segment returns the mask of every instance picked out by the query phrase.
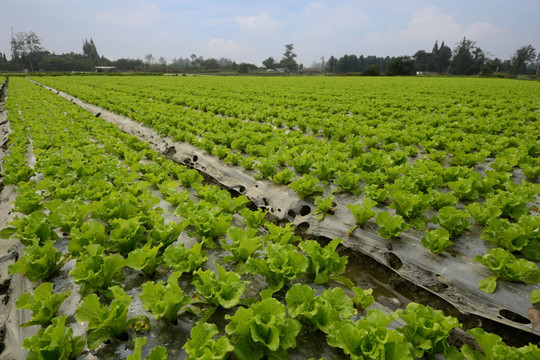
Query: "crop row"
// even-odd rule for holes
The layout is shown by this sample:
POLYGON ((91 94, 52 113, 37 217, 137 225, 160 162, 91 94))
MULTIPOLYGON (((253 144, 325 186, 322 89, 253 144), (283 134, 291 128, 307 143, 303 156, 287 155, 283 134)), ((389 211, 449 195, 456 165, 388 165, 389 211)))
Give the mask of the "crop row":
MULTIPOLYGON (((494 251, 486 258, 476 257, 501 279, 532 284, 538 283, 540 271, 528 272, 537 265, 524 259, 516 259, 512 253, 539 262, 540 221, 535 197, 539 192, 537 181, 540 171, 538 136, 538 100, 528 86, 514 88, 523 98, 509 96, 501 83, 489 83, 490 95, 464 80, 456 84, 469 89, 445 98, 446 92, 456 90, 454 82, 450 90, 436 92, 441 83, 425 84, 408 97, 411 103, 392 97, 387 88, 378 89, 377 96, 368 95, 369 112, 357 111, 366 92, 354 93, 350 98, 358 100, 356 108, 350 99, 336 104, 335 97, 341 98, 353 87, 346 83, 344 90, 329 82, 326 90, 308 95, 306 90, 292 91, 277 87, 268 88, 263 81, 235 82, 155 78, 124 78, 113 81, 95 78, 45 78, 39 80, 93 103, 129 117, 179 141, 186 141, 222 159, 229 164, 257 170, 254 176, 292 187, 301 198, 313 198, 320 220, 332 212, 333 196, 323 196, 324 185, 332 191, 352 194, 348 207, 361 228, 374 217, 381 237, 391 238, 410 228, 426 232, 421 243, 437 255, 442 252, 473 226, 480 229, 482 238, 501 250, 494 251), (238 108, 245 104, 239 118, 219 109, 238 108), (271 115, 267 110, 277 108, 279 112, 271 115), (259 106, 267 113, 259 117, 259 106), (314 98, 323 105, 314 107, 314 98), (376 212, 375 206, 388 211, 376 212), (389 96, 381 100, 379 92, 389 96), (323 127, 315 130, 314 123, 323 127)), ((487 293, 495 290, 495 277, 480 284, 487 293)), ((398 87, 412 84, 395 82, 398 87)))
MULTIPOLYGON (((290 226, 280 227, 265 221, 263 212, 246 209, 246 197, 232 198, 229 193, 211 185, 203 185, 201 175, 159 155, 145 144, 59 98, 22 79, 12 79, 7 105, 11 130, 8 155, 2 160, 4 185, 16 185, 17 196, 13 209, 21 214, 1 235, 17 237, 25 247, 24 255, 8 268, 11 274, 22 273, 30 280, 40 284, 33 293, 25 293, 17 302, 17 307, 32 310, 32 319, 25 326, 42 326, 37 334, 25 340, 23 346, 30 351, 30 358, 70 358, 87 348, 97 354, 105 347, 102 343, 120 336, 128 329, 136 348, 130 359, 140 358, 146 340, 136 334, 149 334, 158 321, 174 323, 180 314, 191 313, 198 321, 184 347, 190 358, 224 358, 230 353, 239 358, 282 357, 296 346, 296 335, 307 328, 325 333, 329 345, 341 349, 352 358, 418 358, 424 354, 441 353, 458 358, 479 356, 466 345, 461 353, 446 342, 449 332, 458 325, 457 320, 425 306, 412 304, 406 309, 387 314, 374 309, 360 310, 373 302, 369 292, 355 287, 342 276, 347 260, 336 253, 337 239, 324 247, 313 241, 301 241, 290 226), (53 293, 55 278, 67 267, 74 286, 53 293), (69 296, 80 297, 75 314, 55 315, 69 296), (121 278, 129 273, 139 273, 145 281, 138 292, 121 278), (220 308, 236 310, 225 316, 225 334, 220 336, 215 317, 220 308), (308 284, 326 284, 331 277, 350 286, 350 290, 337 287, 312 288, 308 284), (76 321, 86 323, 86 337, 73 336, 76 321), (127 317, 135 302, 142 302, 143 311, 136 316, 127 317), (246 291, 258 279, 264 280, 260 294, 246 291), (207 259, 216 252, 226 254, 213 264, 207 259), (400 317, 404 325, 395 330, 389 324, 400 317)), ((506 347, 498 336, 476 329, 471 331, 491 359, 497 356, 538 356, 538 348, 530 346, 519 349, 506 347)), ((156 347, 148 358, 164 358, 180 351, 156 347)))

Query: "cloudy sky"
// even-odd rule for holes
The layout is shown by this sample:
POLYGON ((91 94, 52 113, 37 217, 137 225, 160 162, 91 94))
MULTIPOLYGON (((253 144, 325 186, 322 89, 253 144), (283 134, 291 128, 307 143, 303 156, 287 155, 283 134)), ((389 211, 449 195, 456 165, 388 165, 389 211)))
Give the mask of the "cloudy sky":
POLYGON ((156 59, 162 56, 169 61, 174 58, 188 57, 192 54, 205 57, 227 57, 238 62, 249 62, 259 65, 269 55, 281 60, 285 44, 293 43, 298 62, 308 66, 323 56, 327 59, 332 55, 339 57, 345 54, 388 56, 411 55, 421 48, 430 52, 436 39, 452 47, 465 36, 476 41, 477 45, 493 57, 509 59, 518 47, 531 44, 540 51, 540 0, 463 0, 437 1, 415 0, 325 0, 317 1, 295 0, 262 1, 258 0, 62 0, 0 0, 0 52, 10 54, 10 31, 36 32, 47 50, 59 54, 69 52, 82 52, 83 39, 94 39, 99 54, 113 60, 124 57, 142 59, 150 52, 156 59))

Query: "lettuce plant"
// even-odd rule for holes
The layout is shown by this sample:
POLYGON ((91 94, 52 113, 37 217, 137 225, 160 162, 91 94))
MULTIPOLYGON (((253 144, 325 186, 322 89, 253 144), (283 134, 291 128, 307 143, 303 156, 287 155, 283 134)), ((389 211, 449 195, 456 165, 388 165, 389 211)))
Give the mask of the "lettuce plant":
POLYGON ((425 235, 421 240, 422 245, 431 251, 435 254, 441 254, 449 246, 455 244, 450 240, 450 233, 446 229, 442 228, 438 228, 430 231, 426 230, 425 235))
POLYGON ((390 205, 390 208, 395 209, 397 214, 409 219, 416 218, 422 216, 423 211, 429 207, 430 205, 431 196, 424 194, 417 194, 402 190, 394 190, 391 194, 393 201, 390 205))
POLYGON ((479 192, 478 190, 480 186, 480 182, 478 178, 474 177, 467 178, 461 178, 455 181, 448 182, 448 186, 453 192, 456 197, 461 200, 476 200, 479 196, 479 192))
POLYGON ((217 325, 199 321, 195 325, 192 329, 190 339, 189 338, 183 347, 188 355, 187 360, 209 359, 216 360, 221 360, 227 358, 228 354, 235 349, 234 348, 227 337, 223 336, 216 340, 212 338, 218 334, 217 325))
POLYGON ((518 223, 512 223, 503 218, 491 218, 486 223, 487 226, 483 228, 481 238, 488 240, 494 245, 505 249, 511 252, 522 250, 529 242, 529 237, 524 227, 523 227, 518 223))
POLYGON ((251 258, 246 261, 246 272, 253 274, 259 274, 265 277, 268 283, 268 287, 260 293, 263 299, 271 297, 274 292, 278 291, 291 280, 297 277, 305 274, 309 263, 307 258, 302 254, 297 251, 296 247, 290 244, 280 245, 282 244, 269 244, 266 248, 266 258, 251 258))
POLYGON ((67 200, 56 199, 51 201, 45 202, 44 207, 50 211, 49 220, 53 228, 60 227, 61 230, 65 232, 70 232, 71 228, 80 227, 89 213, 91 212, 94 205, 89 205, 80 200, 67 199, 67 200))
POLYGON ((320 159, 315 162, 313 168, 312 174, 316 176, 321 182, 326 183, 334 177, 339 167, 338 161, 335 158, 329 157, 328 158, 320 159))
POLYGON ((167 246, 175 242, 178 238, 184 229, 185 224, 181 223, 170 222, 166 224, 157 224, 148 232, 148 236, 152 239, 153 244, 163 246, 167 246))
POLYGON ((468 212, 463 210, 459 210, 452 206, 448 206, 440 209, 438 216, 438 223, 445 229, 453 236, 456 236, 463 232, 464 230, 469 228, 471 224, 468 218, 468 212))
MULTIPOLYGON (((255 179, 272 179, 277 172, 277 159, 273 157, 268 158, 258 157, 258 163, 254 167, 259 170, 259 173, 255 174, 255 179)), ((244 166, 244 161, 243 164, 244 166)))
POLYGON ((520 217, 531 214, 527 205, 530 201, 534 201, 535 198, 534 191, 530 186, 523 185, 519 187, 514 183, 510 190, 506 191, 499 190, 497 194, 486 199, 486 206, 494 206, 500 208, 502 213, 502 216, 513 219, 517 221, 520 217))
POLYGON ((369 306, 373 304, 375 301, 375 299, 372 294, 373 293, 373 289, 364 289, 356 287, 352 287, 351 290, 353 291, 354 295, 352 299, 353 303, 355 304, 357 308, 361 309, 365 309, 369 306))
POLYGON ((242 295, 246 289, 245 283, 241 280, 240 275, 234 272, 228 272, 218 264, 215 264, 217 268, 217 277, 216 273, 210 270, 203 271, 199 269, 193 273, 197 276, 193 281, 199 295, 207 302, 216 306, 221 306, 224 308, 232 308, 238 304, 242 295))
POLYGON ((39 285, 34 291, 34 293, 25 292, 20 295, 15 304, 17 309, 25 309, 32 310, 32 319, 20 326, 25 327, 35 325, 48 325, 54 317, 63 302, 70 296, 71 292, 67 291, 62 293, 52 294, 53 288, 53 283, 46 282, 39 285))
POLYGON ((411 350, 413 354, 414 358, 422 358, 426 353, 430 356, 439 353, 443 353, 450 347, 446 341, 453 328, 461 326, 456 318, 448 316, 444 316, 444 313, 440 310, 436 310, 430 307, 415 303, 409 303, 405 310, 398 310, 397 314, 405 321, 406 325, 396 330, 403 334, 408 342, 412 344, 411 350))
POLYGON ((459 201, 457 197, 450 192, 445 193, 439 191, 435 189, 429 190, 429 195, 432 197, 430 202, 433 207, 438 210, 444 207, 449 206, 455 206, 459 201))
POLYGON ((16 192, 17 192, 17 196, 15 200, 13 209, 15 212, 19 212, 23 214, 28 215, 35 211, 40 210, 42 207, 43 196, 41 193, 37 192, 35 187, 36 183, 31 181, 26 183, 19 183, 16 192))
POLYGON ((490 219, 499 217, 503 211, 499 207, 495 206, 486 206, 486 204, 482 204, 477 202, 475 202, 466 206, 465 208, 473 219, 480 225, 484 226, 490 219))
POLYGON ((45 328, 40 329, 37 334, 23 340, 23 348, 29 351, 27 359, 32 360, 52 359, 59 360, 66 360, 73 359, 84 350, 86 343, 86 338, 79 336, 73 338, 73 331, 70 327, 66 327, 65 323, 68 316, 59 316, 52 319, 52 324, 45 328))
POLYGON ((46 241, 41 246, 39 240, 35 239, 32 245, 25 246, 25 254, 14 263, 8 266, 8 274, 20 273, 28 278, 31 282, 36 282, 40 280, 46 280, 50 278, 54 272, 60 268, 69 258, 69 256, 62 255, 54 246, 54 241, 50 240, 46 241))
POLYGON ((376 211, 371 209, 376 205, 376 201, 369 198, 365 197, 361 205, 355 204, 348 204, 347 207, 351 212, 355 218, 357 224, 349 230, 347 234, 351 236, 354 230, 358 227, 363 227, 367 222, 371 218, 376 214, 376 211))
POLYGON ((0 233, 0 237, 7 239, 13 235, 20 240, 22 244, 26 246, 34 244, 34 239, 38 239, 41 243, 49 240, 53 240, 57 238, 56 233, 52 230, 54 229, 49 221, 47 216, 41 211, 37 210, 22 218, 16 216, 13 221, 9 223, 10 227, 5 227, 0 233))
POLYGON ((516 257, 506 250, 501 248, 495 248, 490 250, 488 254, 475 256, 473 260, 487 266, 495 275, 482 280, 479 284, 480 289, 487 293, 493 293, 497 287, 497 279, 509 281, 520 282, 527 284, 536 284, 540 282, 540 271, 535 263, 524 259, 516 259, 516 257))
MULTIPOLYGON (((221 240, 222 248, 229 251, 232 255, 222 258, 224 263, 231 260, 239 262, 241 266, 246 261, 255 254, 256 251, 262 250, 263 246, 263 243, 259 235, 257 237, 257 230, 252 228, 248 228, 244 230, 234 227, 230 227, 227 233, 231 243, 227 243, 226 239, 221 240)), ((235 270, 240 272, 242 266, 235 270)))
POLYGON ((113 191, 98 202, 97 207, 93 213, 93 217, 104 221, 108 221, 114 219, 128 219, 135 216, 140 212, 139 203, 136 196, 132 194, 121 194, 117 191, 113 191))
POLYGON ((162 257, 157 257, 158 252, 162 245, 152 246, 152 242, 150 238, 145 246, 137 248, 130 252, 127 257, 126 265, 132 269, 142 271, 145 275, 150 276, 153 274, 162 261, 162 257))
POLYGON ((84 223, 79 227, 72 228, 70 232, 70 237, 71 239, 68 246, 68 250, 72 256, 78 257, 82 253, 84 252, 84 248, 91 243, 98 244, 104 246, 107 236, 105 232, 105 227, 97 221, 93 220, 84 223))
POLYGON ((323 193, 323 188, 319 185, 319 180, 305 173, 303 176, 290 183, 289 186, 291 189, 295 190, 298 195, 299 195, 301 199, 305 199, 313 195, 323 193))
POLYGON ((317 241, 311 240, 302 241, 298 246, 307 256, 308 262, 307 273, 315 277, 315 282, 319 284, 323 284, 327 282, 332 275, 341 275, 345 270, 347 262, 347 257, 345 256, 341 257, 336 250, 337 246, 341 243, 341 239, 336 238, 329 243, 326 247, 321 247, 317 241))
POLYGON ((240 213, 243 219, 243 223, 249 228, 253 228, 255 229, 262 225, 266 222, 265 217, 266 216, 268 212, 264 210, 258 209, 256 211, 252 211, 247 208, 245 208, 240 211, 240 213))
POLYGON ((20 154, 20 156, 11 156, 4 158, 3 163, 3 172, 2 170, 3 183, 6 185, 12 185, 17 184, 20 182, 27 182, 34 174, 34 170, 28 166, 24 166, 24 154, 20 154))
POLYGON ((213 185, 207 185, 198 187, 197 192, 200 197, 207 203, 209 208, 215 206, 219 207, 222 211, 226 213, 231 214, 235 213, 241 209, 245 203, 250 200, 244 195, 236 197, 231 197, 230 193, 224 190, 222 190, 218 187, 213 185))
POLYGON ((109 220, 112 228, 110 235, 105 244, 108 251, 114 252, 119 251, 126 255, 131 251, 136 248, 139 243, 143 238, 143 235, 146 230, 140 221, 139 217, 133 217, 135 218, 125 219, 120 218, 109 220))
POLYGON ((362 192, 362 190, 359 185, 360 185, 360 175, 352 172, 344 171, 338 171, 334 180, 334 182, 341 190, 351 194, 358 195, 362 192))
POLYGON ((241 161, 243 157, 241 153, 239 152, 233 153, 235 152, 230 151, 224 159, 224 162, 231 165, 236 166, 240 165, 241 161))
POLYGON ((203 180, 204 179, 200 173, 197 170, 193 169, 188 169, 178 174, 178 179, 181 183, 183 187, 188 188, 190 188, 197 184, 200 184, 203 180))
POLYGON ((340 287, 324 290, 319 296, 315 296, 316 290, 306 285, 302 285, 297 283, 292 286, 287 293, 285 298, 289 315, 293 318, 299 318, 309 324, 327 334, 334 322, 351 319, 355 312, 353 302, 350 297, 345 294, 340 287))
POLYGON ((390 194, 390 190, 386 188, 380 188, 379 185, 375 184, 366 185, 364 189, 365 193, 365 197, 369 198, 377 202, 378 203, 384 203, 390 194))
POLYGON ((292 166, 295 170, 296 171, 301 174, 308 174, 310 171, 312 165, 314 164, 315 160, 311 155, 304 151, 291 159, 288 163, 288 165, 292 166))
POLYGON ((521 163, 520 166, 522 170, 523 173, 528 180, 532 182, 536 180, 540 175, 540 166, 527 163, 521 163))
POLYGON ((264 357, 272 359, 283 359, 288 357, 287 350, 296 346, 296 337, 302 328, 300 324, 297 320, 286 317, 286 307, 274 298, 269 298, 253 304, 248 308, 240 307, 233 316, 226 315, 226 319, 230 320, 225 329, 226 332, 234 346, 234 353, 240 360, 256 360, 264 357))
POLYGON ((202 243, 197 243, 187 250, 184 244, 174 245, 169 245, 165 250, 162 256, 164 266, 172 269, 181 273, 192 273, 196 270, 208 260, 207 250, 202 250, 202 243))
POLYGON ((283 244, 281 245, 288 244, 292 244, 300 241, 301 237, 294 234, 294 228, 292 228, 290 223, 288 223, 283 227, 276 225, 272 223, 268 222, 266 226, 269 232, 268 234, 263 237, 264 243, 283 244))
POLYGON ((168 202, 173 206, 178 206, 183 203, 189 200, 190 200, 190 194, 187 190, 179 191, 174 190, 176 189, 161 190, 164 188, 160 186, 160 190, 165 194, 164 199, 168 202))
POLYGON ((127 321, 127 315, 131 302, 131 298, 120 286, 113 286, 109 289, 113 296, 113 299, 108 307, 105 305, 101 305, 98 296, 95 294, 88 295, 77 309, 75 313, 75 317, 77 321, 81 321, 88 322, 87 339, 89 349, 94 350, 102 343, 112 337, 117 337, 130 328, 135 327, 136 322, 142 322, 146 325, 137 325, 137 327, 148 328, 149 324, 149 320, 144 316, 135 317, 127 321))
POLYGON ((226 233, 232 222, 232 215, 224 213, 218 206, 210 207, 208 205, 199 203, 195 206, 188 206, 184 209, 178 208, 177 212, 185 218, 182 222, 183 224, 193 226, 196 230, 190 234, 190 236, 197 235, 211 239, 226 233))
POLYGON ((161 280, 156 283, 152 281, 147 282, 142 285, 142 291, 140 297, 143 303, 143 308, 151 312, 154 317, 158 320, 162 318, 172 322, 176 319, 178 311, 184 306, 191 304, 191 297, 184 295, 178 284, 178 280, 181 275, 181 272, 173 272, 169 277, 165 286, 161 280))
POLYGON ((379 227, 378 234, 385 239, 389 239, 393 237, 397 237, 401 232, 409 228, 409 225, 404 221, 402 216, 398 215, 391 215, 387 212, 379 212, 376 217, 376 222, 379 227))
POLYGON ((90 244, 86 249, 85 254, 77 262, 75 268, 68 273, 73 277, 73 281, 77 284, 81 284, 81 296, 85 296, 95 291, 99 291, 108 295, 110 295, 108 288, 116 283, 115 282, 123 277, 122 270, 126 264, 126 260, 119 254, 108 255, 104 255, 104 248, 98 244, 90 244))
POLYGON ((474 350, 469 345, 465 345, 460 349, 466 360, 487 360, 506 359, 510 360, 531 359, 536 359, 540 358, 540 348, 533 344, 529 343, 529 345, 518 348, 508 346, 502 341, 501 337, 495 334, 489 333, 479 328, 473 328, 473 329, 466 331, 475 338, 480 345, 484 354, 483 355, 474 350))
POLYGON ((526 235, 529 240, 528 244, 523 247, 521 251, 526 257, 532 260, 536 261, 540 261, 540 216, 524 216, 520 218, 518 223, 525 232, 526 235))
POLYGON ((412 355, 408 344, 403 335, 399 334, 396 330, 388 330, 386 326, 397 318, 397 314, 385 314, 376 309, 368 309, 365 317, 355 322, 348 320, 334 322, 328 331, 327 341, 330 346, 341 348, 350 358, 355 360, 372 359, 385 359, 408 360, 414 359, 412 355))
POLYGON ((314 215, 317 215, 316 219, 319 221, 325 220, 324 219, 326 215, 331 213, 334 206, 333 202, 334 198, 333 196, 328 197, 323 199, 322 195, 314 198, 314 203, 317 207, 313 212, 314 215))

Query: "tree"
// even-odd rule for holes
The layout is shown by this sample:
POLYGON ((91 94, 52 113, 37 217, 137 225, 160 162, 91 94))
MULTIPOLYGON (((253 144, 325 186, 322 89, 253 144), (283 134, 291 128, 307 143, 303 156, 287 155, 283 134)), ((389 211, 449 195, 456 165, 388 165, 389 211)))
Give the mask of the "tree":
POLYGON ((331 73, 335 72, 337 63, 337 59, 333 56, 332 56, 328 59, 327 66, 328 68, 331 73))
POLYGON ((203 69, 208 70, 215 70, 220 68, 220 64, 219 64, 217 59, 213 58, 208 58, 204 60, 203 59, 200 63, 200 67, 203 69))
POLYGON ((423 50, 418 50, 413 56, 414 59, 416 64, 416 70, 419 71, 428 71, 430 67, 430 65, 432 61, 432 53, 429 53, 423 50))
POLYGON ((4 65, 8 63, 8 61, 5 54, 1 53, 0 54, 0 65, 4 65))
POLYGON ((293 71, 298 69, 298 65, 295 59, 294 58, 298 56, 293 52, 294 48, 293 43, 285 45, 285 52, 284 52, 282 60, 280 62, 280 66, 286 68, 290 71, 293 71))
POLYGON ((360 73, 364 76, 379 76, 380 74, 380 70, 379 65, 373 64, 368 66, 360 73))
POLYGON ((96 47, 92 38, 89 43, 86 38, 83 42, 83 54, 89 58, 92 66, 95 66, 97 61, 99 57, 96 47))
POLYGON ((387 67, 387 75, 393 76, 398 75, 410 75, 414 74, 415 62, 413 58, 409 56, 401 56, 395 58, 390 61, 387 67))
POLYGON ((145 62, 148 66, 149 65, 153 64, 155 59, 154 58, 152 54, 151 53, 144 55, 145 61, 145 62))
POLYGON ((447 72, 451 62, 452 52, 450 48, 451 47, 446 46, 443 41, 441 44, 440 48, 439 48, 437 56, 435 60, 436 71, 440 73, 445 73, 447 72))
POLYGON ((455 74, 462 75, 470 75, 478 73, 484 64, 485 58, 483 51, 478 47, 476 46, 476 42, 464 37, 462 41, 459 42, 454 50, 452 61, 452 70, 455 74))
POLYGON ((247 73, 252 70, 256 70, 257 68, 257 66, 253 64, 242 62, 244 63, 240 63, 237 67, 237 72, 240 73, 247 73))
POLYGON ((120 71, 137 71, 142 69, 144 64, 142 60, 138 59, 130 59, 123 58, 116 60, 114 64, 120 71))
POLYGON ((41 40, 35 32, 31 31, 27 33, 25 32, 17 32, 11 36, 12 60, 19 61, 26 56, 29 62, 30 70, 33 71, 33 65, 32 58, 35 53, 41 52, 45 51, 41 45, 41 40))
POLYGON ((275 69, 277 66, 278 65, 273 57, 269 57, 262 62, 263 66, 267 69, 275 69))
POLYGON ((516 75, 520 74, 523 70, 524 65, 528 62, 534 60, 535 56, 535 48, 530 44, 525 46, 521 46, 513 55, 512 60, 513 71, 516 75))

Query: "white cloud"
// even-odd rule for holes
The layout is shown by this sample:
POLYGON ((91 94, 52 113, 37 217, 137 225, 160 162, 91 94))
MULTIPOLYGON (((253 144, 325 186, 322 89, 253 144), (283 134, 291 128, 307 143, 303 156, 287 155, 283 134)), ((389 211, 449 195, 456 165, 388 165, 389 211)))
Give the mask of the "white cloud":
POLYGON ((153 2, 141 1, 139 2, 131 2, 122 7, 118 6, 104 7, 105 10, 99 11, 99 17, 101 21, 109 23, 112 25, 118 25, 140 27, 155 23, 162 15, 161 9, 153 2))
POLYGON ((213 38, 205 44, 206 51, 209 57, 226 57, 237 58, 242 56, 246 49, 241 45, 237 43, 233 40, 226 40, 222 38, 213 38))
POLYGON ((372 32, 364 36, 364 40, 374 49, 377 51, 384 49, 394 49, 393 54, 385 50, 388 55, 396 55, 411 54, 420 49, 431 50, 431 47, 435 40, 442 41, 451 48, 464 37, 476 41, 477 46, 484 48, 487 44, 491 45, 495 39, 501 39, 507 35, 505 30, 487 22, 478 22, 468 25, 460 23, 454 19, 451 15, 445 13, 440 9, 433 6, 429 6, 415 11, 412 18, 406 27, 396 30, 391 29, 384 31, 376 32, 372 32))
POLYGON ((234 19, 239 25, 241 29, 247 31, 251 31, 259 33, 265 33, 274 31, 281 27, 281 23, 275 20, 267 12, 261 13, 263 14, 252 16, 236 16, 234 19))
POLYGON ((432 6, 416 11, 407 28, 399 30, 398 35, 400 39, 413 42, 426 41, 432 41, 435 39, 444 40, 445 37, 455 37, 457 34, 459 38, 463 32, 463 26, 455 22, 451 15, 445 14, 438 8, 432 6))

